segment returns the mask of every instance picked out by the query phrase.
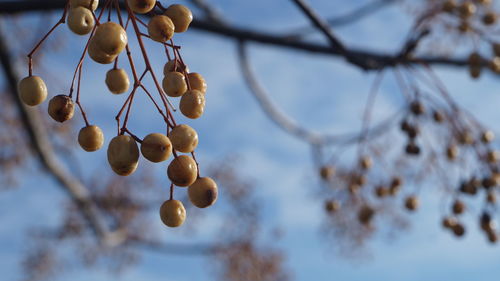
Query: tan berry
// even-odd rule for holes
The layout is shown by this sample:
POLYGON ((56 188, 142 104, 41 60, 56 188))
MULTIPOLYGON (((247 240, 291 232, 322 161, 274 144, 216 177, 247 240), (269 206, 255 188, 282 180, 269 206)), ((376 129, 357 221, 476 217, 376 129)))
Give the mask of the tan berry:
POLYGON ((332 213, 338 211, 340 208, 340 203, 338 201, 334 200, 329 200, 327 201, 326 201, 324 206, 326 211, 329 213, 332 213))
POLYGON ((175 4, 168 7, 164 14, 170 18, 175 26, 175 32, 179 33, 184 32, 188 29, 189 26, 193 19, 192 12, 186 6, 179 4, 175 4))
POLYGON ((193 158, 186 155, 182 155, 175 158, 169 165, 167 169, 167 174, 172 183, 178 186, 185 187, 190 185, 194 183, 197 177, 197 167, 196 163, 193 158))
POLYGON ((458 157, 459 151, 458 147, 456 145, 452 144, 447 147, 446 152, 447 158, 450 160, 454 160, 458 157))
POLYGON ((490 62, 490 69, 494 72, 498 74, 500 74, 500 57, 494 57, 490 62))
POLYGON ((184 116, 193 119, 197 119, 203 114, 205 105, 205 98, 202 92, 196 90, 192 90, 185 93, 182 97, 179 106, 180 110, 184 116))
POLYGON ((49 101, 48 112, 49 114, 55 121, 62 122, 66 121, 72 118, 74 114, 74 103, 69 96, 63 95, 58 95, 54 97, 49 101))
POLYGON ((163 74, 165 75, 170 72, 181 72, 179 73, 189 72, 189 70, 187 66, 182 64, 179 60, 170 60, 164 65, 163 74))
POLYGON ((377 186, 375 189, 375 195, 380 198, 387 197, 385 196, 389 195, 389 189, 383 186, 377 186))
POLYGON ((117 55, 110 55, 99 49, 96 44, 94 39, 93 37, 90 41, 88 49, 88 53, 91 58, 96 62, 103 64, 109 64, 113 62, 116 59, 117 55))
POLYGON ((367 205, 363 205, 358 212, 358 220, 361 224, 368 225, 372 220, 375 214, 375 210, 371 207, 367 205))
POLYGON ((81 147, 86 151, 91 152, 99 150, 102 146, 104 142, 104 136, 102 131, 99 127, 94 125, 90 125, 85 127, 80 130, 78 137, 78 141, 81 147))
POLYGON ((177 227, 183 224, 186 218, 186 211, 181 201, 175 200, 167 200, 161 205, 160 210, 160 217, 162 221, 166 226, 171 227, 177 227))
POLYGON ((465 205, 462 201, 458 200, 457 200, 453 203, 452 208, 452 210, 454 214, 458 215, 463 213, 465 210, 465 205))
POLYGON ((467 2, 463 2, 458 8, 459 13, 462 18, 467 18, 473 15, 476 11, 476 6, 470 1, 465 1, 467 2))
POLYGON ((92 9, 90 10, 94 11, 97 9, 99 2, 99 0, 70 0, 70 8, 73 9, 78 7, 82 7, 88 9, 92 9))
POLYGON ((147 159, 152 162, 157 163, 167 160, 170 156, 172 152, 172 146, 171 142, 169 138, 163 134, 157 133, 151 133, 145 137, 141 145, 141 152, 143 156, 147 159))
POLYGON ((71 8, 68 14, 67 21, 68 26, 73 33, 80 35, 85 35, 91 32, 94 26, 95 22, 92 13, 89 9, 82 7, 71 8))
POLYGON ((156 0, 127 0, 128 5, 132 11, 136 13, 143 14, 150 12, 154 7, 156 3, 156 0))
POLYGON ((184 75, 182 73, 178 72, 170 72, 165 75, 165 76, 162 82, 162 85, 165 92, 168 96, 173 97, 179 97, 183 95, 187 90, 187 86, 184 75))
POLYGON ((192 90, 197 90, 205 94, 207 90, 207 85, 205 80, 201 74, 192 72, 194 73, 189 73, 187 77, 189 82, 189 84, 192 90))
POLYGON ((139 150, 137 144, 134 139, 130 136, 120 135, 113 138, 110 142, 107 150, 107 154, 108 162, 115 173, 122 176, 127 176, 133 173, 136 169, 138 165, 139 155, 139 150))
POLYGON ((488 12, 483 16, 482 20, 485 25, 492 25, 496 23, 497 19, 497 15, 493 12, 488 12))
POLYGON ((121 94, 127 92, 129 88, 130 84, 129 78, 127 74, 124 69, 111 69, 106 73, 106 77, 105 81, 108 88, 111 93, 116 94, 121 94))
POLYGON ((148 26, 148 33, 152 40, 159 42, 165 42, 171 39, 174 34, 174 24, 168 16, 160 15, 156 15, 149 21, 148 26))
POLYGON ((333 166, 329 165, 326 165, 321 167, 319 172, 322 179, 326 181, 331 180, 335 173, 335 169, 333 166))
POLYGON ((443 3, 443 8, 442 6, 444 12, 450 13, 454 11, 457 7, 457 5, 455 1, 453 0, 448 0, 443 3))
POLYGON ((93 39, 97 48, 103 52, 109 55, 117 55, 122 52, 126 45, 128 41, 126 31, 122 27, 122 26, 114 22, 107 22, 99 25, 96 29, 93 39))
POLYGON ((199 208, 205 208, 210 206, 214 204, 217 200, 218 190, 217 185, 214 180, 208 177, 201 177, 196 180, 193 184, 188 187, 188 192, 189 198, 193 205, 199 208))
POLYGON ((38 76, 28 76, 20 81, 18 86, 19 96, 22 102, 27 105, 32 106, 38 105, 42 103, 46 99, 47 95, 47 88, 43 80, 38 76))
POLYGON ((196 148, 198 144, 198 135, 196 131, 191 127, 187 125, 183 124, 175 127, 172 130, 168 135, 168 136, 172 143, 173 148, 178 151, 182 152, 187 153, 193 152, 196 148))
POLYGON ((373 163, 372 164, 372 160, 369 156, 365 156, 360 159, 359 164, 361 168, 366 170, 371 168, 373 163))
POLYGON ((415 196, 410 196, 405 199, 405 206, 407 210, 413 211, 417 209, 419 205, 419 201, 417 197, 415 196))
POLYGON ((451 217, 446 217, 442 219, 442 226, 449 229, 453 228, 453 226, 457 224, 457 220, 455 218, 451 217))
POLYGON ((457 223, 452 226, 452 230, 455 235, 455 236, 460 237, 464 235, 465 233, 465 228, 462 224, 457 222, 457 223))

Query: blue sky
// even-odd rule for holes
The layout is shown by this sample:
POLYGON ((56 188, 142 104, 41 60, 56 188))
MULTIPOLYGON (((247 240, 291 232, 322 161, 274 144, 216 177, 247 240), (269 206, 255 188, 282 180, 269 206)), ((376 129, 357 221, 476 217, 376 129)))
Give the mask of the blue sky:
MULTIPOLYGON (((439 227, 439 194, 426 187, 421 210, 412 216, 411 230, 398 234, 394 241, 377 235, 369 244, 366 258, 353 260, 336 255, 326 241, 319 231, 323 216, 322 205, 313 195, 317 183, 310 159, 309 147, 284 133, 267 119, 245 86, 238 68, 235 45, 228 40, 191 30, 176 37, 176 42, 183 46, 182 53, 191 70, 202 73, 208 81, 207 108, 203 118, 188 123, 198 131, 200 138, 198 152, 201 162, 205 164, 235 152, 242 157, 241 172, 255 181, 260 196, 266 199, 266 227, 281 226, 285 234, 278 244, 287 254, 286 264, 296 281, 351 280, 401 280, 498 280, 500 251, 497 246, 490 246, 478 230, 472 216, 468 217, 469 232, 464 239, 456 239, 439 227)), ((251 64, 271 94, 274 102, 298 121, 316 130, 333 133, 349 132, 359 127, 363 103, 358 102, 366 97, 373 75, 345 65, 342 60, 319 55, 311 55, 251 43, 251 64)), ((36 181, 26 176, 21 188, 3 192, 0 197, 0 271, 6 280, 16 280, 20 275, 19 258, 28 245, 23 233, 34 225, 53 225, 61 215, 52 202, 62 200, 64 196, 51 180, 39 178, 38 165, 32 165, 27 173, 36 176, 36 181)), ((89 271, 77 268, 56 280, 100 280, 165 280, 170 281, 213 280, 204 259, 195 257, 164 256, 147 252, 140 264, 117 277, 99 269, 89 271)), ((211 1, 226 17, 229 22, 270 32, 278 32, 302 26, 308 22, 289 1, 281 0, 272 1, 262 0, 246 1, 219 0, 211 1)), ((335 30, 347 45, 392 51, 400 46, 411 23, 408 15, 398 7, 386 9, 353 25, 335 30)), ((464 70, 439 68, 439 73, 455 97, 487 124, 497 128, 498 80, 488 73, 477 82, 471 82, 464 70)), ((84 84, 82 102, 87 106, 90 117, 110 135, 115 129, 113 118, 118 106, 116 97, 107 93, 103 78, 107 68, 90 62, 84 80, 96 82, 84 84)), ((131 120, 130 127, 142 135, 159 129, 160 120, 150 109, 149 101, 140 98, 135 106, 137 119, 131 120)), ((325 17, 340 14, 368 1, 317 0, 308 2, 325 17)), ((383 84, 375 115, 379 117, 397 109, 396 86, 389 80, 383 84)), ((45 58, 54 69, 71 70, 78 56, 68 47, 45 58)), ((165 230, 158 221, 156 227, 159 234, 181 241, 183 236, 175 230, 165 230)), ((95 153, 77 155, 83 161, 97 161, 105 158, 105 149, 95 153)), ((63 27, 71 46, 82 46, 84 40, 73 36, 63 27)), ((218 223, 218 218, 208 210, 204 217, 206 226, 218 223)), ((153 55, 154 68, 160 70, 164 62, 164 57, 153 55)), ((200 236, 212 237, 214 227, 208 227, 200 236)), ((69 81, 70 71, 61 71, 61 81, 69 81)), ((53 94, 66 90, 47 85, 53 94)))

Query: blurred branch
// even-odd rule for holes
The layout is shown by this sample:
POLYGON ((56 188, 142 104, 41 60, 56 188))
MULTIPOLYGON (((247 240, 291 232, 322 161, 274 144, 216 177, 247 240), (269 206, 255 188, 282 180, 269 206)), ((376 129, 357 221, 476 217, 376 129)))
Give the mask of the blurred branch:
POLYGON ((244 42, 240 42, 238 46, 238 57, 242 74, 250 90, 263 110, 272 121, 287 133, 313 145, 345 145, 359 141, 369 136, 375 137, 387 131, 398 119, 396 118, 401 112, 397 112, 370 130, 367 127, 365 131, 354 134, 336 135, 320 134, 300 125, 278 109, 269 98, 269 94, 258 81, 249 63, 246 47, 244 42))
MULTIPOLYGON (((250 41, 277 46, 290 49, 335 56, 339 56, 343 53, 337 48, 320 44, 291 39, 281 35, 271 34, 254 30, 241 28, 231 25, 223 25, 219 23, 213 23, 212 21, 195 19, 191 25, 195 29, 235 39, 239 41, 250 41)), ((401 57, 399 53, 395 54, 387 54, 360 49, 348 48, 347 51, 351 61, 360 68, 364 70, 379 70, 388 67, 404 64, 428 64, 452 66, 467 66, 467 59, 455 59, 441 56, 401 57)), ((58 9, 62 9, 65 4, 65 0, 38 1, 28 0, 12 1, 0 1, 0 14, 9 14, 22 12, 39 11, 46 11, 58 9)))
POLYGON ((20 76, 16 73, 10 52, 6 43, 4 34, 0 34, 0 61, 8 83, 10 90, 9 92, 17 107, 22 122, 30 141, 32 148, 38 156, 42 165, 54 178, 69 195, 76 205, 81 209, 82 213, 99 240, 103 244, 108 245, 116 243, 120 243, 122 239, 118 233, 110 232, 103 218, 91 198, 88 189, 75 177, 67 170, 57 157, 51 143, 44 124, 38 111, 23 104, 18 97, 17 86, 20 76))
MULTIPOLYGON (((343 15, 338 16, 330 18, 326 20, 327 24, 331 27, 337 27, 350 24, 354 22, 359 21, 366 17, 371 15, 383 8, 387 7, 392 4, 397 2, 401 0, 374 0, 343 15)), ((309 34, 313 31, 314 27, 308 26, 299 28, 294 31, 289 33, 286 37, 293 39, 298 39, 309 34)))

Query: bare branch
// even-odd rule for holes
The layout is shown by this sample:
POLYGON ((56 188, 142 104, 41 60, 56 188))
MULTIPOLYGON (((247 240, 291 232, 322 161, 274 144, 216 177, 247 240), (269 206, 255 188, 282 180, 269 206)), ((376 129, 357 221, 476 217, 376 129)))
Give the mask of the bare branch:
POLYGON ((4 35, 0 35, 0 61, 10 89, 9 93, 17 106, 19 114, 30 140, 29 142, 32 146, 32 148, 39 158, 41 163, 45 168, 68 194, 79 208, 100 242, 106 245, 114 244, 124 239, 119 237, 119 233, 112 233, 109 229, 94 203, 91 199, 88 189, 75 177, 69 172, 56 156, 45 127, 38 111, 23 104, 18 97, 17 84, 20 79, 14 68, 11 55, 6 44, 4 35))
POLYGON ((238 46, 238 56, 241 70, 247 84, 260 106, 271 120, 282 129, 289 134, 313 145, 347 145, 361 140, 367 137, 375 137, 387 131, 398 119, 396 118, 401 112, 396 113, 386 120, 381 122, 370 130, 367 127, 365 131, 360 133, 339 135, 330 135, 318 133, 310 130, 305 127, 300 125, 278 109, 269 98, 269 94, 260 84, 257 80, 255 75, 249 64, 248 56, 244 42, 240 42, 238 46))
MULTIPOLYGON (((319 54, 338 56, 342 55, 339 49, 320 44, 291 39, 285 36, 272 34, 233 26, 219 24, 204 20, 194 19, 191 25, 192 28, 241 41, 250 41, 296 50, 319 54)), ((350 58, 355 61, 357 66, 364 70, 379 70, 388 67, 404 64, 424 64, 431 65, 462 66, 467 66, 469 61, 465 58, 458 59, 438 56, 401 57, 399 53, 395 54, 388 54, 366 50, 350 48, 348 51, 350 58)), ((39 1, 27 0, 13 1, 0 1, 0 14, 9 14, 22 12, 39 11, 46 11, 64 8, 65 0, 39 1)))

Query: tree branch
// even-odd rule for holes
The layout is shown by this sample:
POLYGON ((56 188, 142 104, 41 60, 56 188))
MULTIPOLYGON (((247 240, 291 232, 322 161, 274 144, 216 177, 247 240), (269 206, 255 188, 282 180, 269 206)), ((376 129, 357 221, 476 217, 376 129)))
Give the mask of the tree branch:
POLYGON ((53 177, 81 210, 84 217, 100 242, 105 245, 109 245, 119 243, 122 239, 120 233, 110 231, 94 202, 91 199, 88 189, 75 177, 70 173, 57 157, 51 143, 44 124, 38 111, 23 104, 18 96, 17 85, 20 80, 20 76, 16 73, 10 52, 6 43, 4 34, 0 34, 0 62, 9 86, 11 97, 14 101, 18 109, 19 115, 29 139, 27 143, 31 144, 32 149, 38 156, 42 165, 53 177))
POLYGON ((251 92, 267 116, 279 127, 289 134, 314 146, 321 145, 347 145, 361 140, 368 137, 376 137, 387 131, 398 120, 397 116, 402 112, 397 112, 371 129, 365 128, 365 130, 359 133, 336 135, 321 134, 308 129, 300 125, 278 109, 269 98, 269 94, 258 81, 249 63, 246 47, 244 42, 240 42, 238 46, 238 55, 240 67, 243 76, 251 92))
MULTIPOLYGON (((223 25, 205 20, 194 19, 191 25, 195 29, 227 37, 241 41, 249 41, 301 51, 319 54, 337 56, 341 55, 340 50, 325 45, 307 42, 289 38, 285 36, 278 35, 227 25, 223 25)), ((469 63, 466 58, 457 59, 437 56, 403 57, 399 54, 387 54, 360 49, 348 48, 349 56, 354 59, 359 65, 362 61, 362 66, 356 65, 364 70, 379 70, 388 67, 404 64, 421 64, 434 65, 457 66, 465 66, 469 63)), ((9 14, 22 12, 39 11, 47 11, 64 8, 65 0, 37 1, 29 0, 11 1, 0 1, 0 14, 9 14)))

